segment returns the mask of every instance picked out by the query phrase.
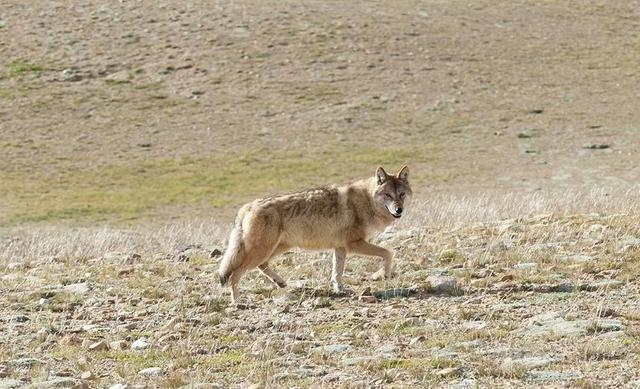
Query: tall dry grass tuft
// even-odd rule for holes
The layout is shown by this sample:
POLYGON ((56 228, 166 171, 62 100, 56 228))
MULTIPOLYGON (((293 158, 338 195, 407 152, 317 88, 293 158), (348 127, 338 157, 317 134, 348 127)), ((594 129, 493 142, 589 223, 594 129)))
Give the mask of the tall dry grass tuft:
POLYGON ((127 229, 122 229, 106 226, 95 228, 73 228, 57 226, 24 228, 7 231, 0 231, 0 261, 26 261, 47 258, 74 259, 78 260, 98 257, 110 252, 141 253, 173 253, 190 245, 200 245, 205 248, 212 247, 219 247, 226 238, 228 227, 212 220, 193 220, 195 221, 160 225, 145 225, 127 229))
POLYGON ((459 223, 492 222, 508 219, 519 218, 552 213, 559 216, 572 214, 605 213, 637 214, 640 209, 640 190, 634 188, 615 191, 603 188, 594 188, 587 191, 573 192, 561 192, 541 191, 526 193, 487 192, 477 195, 460 195, 438 194, 414 201, 412 208, 408 214, 405 223, 414 226, 434 225, 443 226, 450 226, 459 223))

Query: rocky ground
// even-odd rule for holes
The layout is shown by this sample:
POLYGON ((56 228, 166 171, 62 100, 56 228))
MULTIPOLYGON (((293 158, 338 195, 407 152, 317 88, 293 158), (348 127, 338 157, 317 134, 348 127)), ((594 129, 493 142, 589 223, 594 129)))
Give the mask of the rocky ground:
POLYGON ((103 232, 84 238, 83 245, 96 248, 80 257, 32 257, 23 253, 46 251, 47 232, 35 238, 16 233, 4 254, 23 252, 19 261, 2 263, 2 291, 0 388, 102 387, 117 388, 169 387, 173 388, 310 387, 395 388, 425 387, 466 388, 640 387, 640 289, 638 285, 640 244, 636 217, 587 215, 544 216, 444 228, 415 226, 388 230, 379 243, 396 250, 396 278, 372 283, 366 279, 378 264, 367 258, 350 258, 345 279, 352 292, 344 295, 331 294, 328 282, 331 261, 328 255, 298 252, 286 254, 276 267, 290 281, 287 290, 277 290, 255 272, 242 281, 243 306, 230 307, 228 294, 214 283, 219 248, 200 243, 179 248, 168 254, 154 254, 150 246, 131 252, 131 238, 122 239, 120 231, 103 232), (104 252, 107 246, 121 251, 104 252))
POLYGON ((80 2, 4 1, 0 10, 0 388, 333 388, 640 388, 640 270, 638 114, 639 10, 635 2, 591 1, 273 1, 88 1, 80 2), (243 279, 243 309, 231 308, 227 293, 215 284, 218 252, 224 249, 230 221, 239 204, 263 194, 361 178, 382 164, 392 170, 409 163, 414 194, 413 213, 378 239, 396 252, 396 277, 384 283, 366 279, 377 267, 370 258, 350 258, 345 279, 352 293, 337 296, 328 291, 329 257, 323 253, 288 252, 275 264, 291 286, 277 291, 256 273, 243 279))

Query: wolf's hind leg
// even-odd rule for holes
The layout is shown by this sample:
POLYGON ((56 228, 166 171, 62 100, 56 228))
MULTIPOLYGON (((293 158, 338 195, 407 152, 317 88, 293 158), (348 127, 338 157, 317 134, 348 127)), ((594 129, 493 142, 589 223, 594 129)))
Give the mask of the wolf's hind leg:
POLYGON ((231 304, 237 304, 239 297, 239 289, 238 285, 240 279, 245 272, 244 268, 241 267, 234 270, 229 279, 229 283, 231 291, 231 304))
POLYGON ((287 286, 286 281, 273 270, 269 266, 269 260, 282 253, 287 251, 290 247, 283 244, 279 244, 274 250, 271 254, 266 261, 259 265, 258 267, 262 273, 279 287, 283 288, 287 286))
POLYGON ((346 254, 346 248, 336 248, 334 250, 332 267, 332 271, 331 282, 334 292, 339 293, 343 291, 342 277, 344 269, 346 254))
POLYGON ((386 249, 367 242, 363 240, 358 240, 349 244, 347 248, 348 251, 364 255, 373 256, 377 256, 382 258, 382 265, 381 269, 374 273, 371 277, 374 280, 378 280, 383 278, 391 278, 392 272, 392 259, 393 255, 390 251, 386 249))
POLYGON ((287 285, 285 280, 280 276, 272 269, 269 267, 269 263, 265 262, 258 267, 261 272, 274 283, 279 287, 284 289, 287 285))

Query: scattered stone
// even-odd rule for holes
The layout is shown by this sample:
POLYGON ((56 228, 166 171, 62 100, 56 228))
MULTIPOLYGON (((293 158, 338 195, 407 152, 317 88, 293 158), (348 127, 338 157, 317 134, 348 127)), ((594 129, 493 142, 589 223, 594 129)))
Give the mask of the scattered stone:
POLYGON ((396 352, 397 352, 397 348, 398 347, 393 344, 389 344, 381 346, 376 350, 380 355, 390 358, 394 357, 396 352))
POLYGON ((26 383, 22 381, 13 379, 1 379, 0 382, 0 389, 11 389, 18 388, 25 385, 26 383))
POLYGON ((407 288, 394 288, 390 289, 381 291, 375 291, 372 293, 375 298, 383 300, 393 298, 404 298, 408 297, 412 294, 415 293, 415 289, 407 288))
POLYGON ((594 143, 592 144, 587 144, 583 146, 583 149, 595 150, 599 150, 606 149, 610 148, 610 145, 606 144, 602 144, 594 143))
POLYGON ((582 287, 581 289, 588 291, 606 291, 620 288, 623 284, 623 282, 618 280, 602 280, 593 282, 582 287))
POLYGON ((22 323, 24 323, 30 320, 31 319, 27 316, 23 315, 16 315, 14 316, 9 318, 9 322, 22 323))
POLYGON ((456 278, 452 276, 446 276, 430 275, 426 280, 429 285, 429 292, 436 294, 456 295, 460 295, 464 293, 456 278))
POLYGON ((587 334, 587 329, 590 323, 586 320, 574 320, 570 321, 566 320, 556 312, 552 312, 532 317, 529 321, 530 324, 523 330, 523 335, 535 337, 545 336, 566 337, 582 336, 587 334))
POLYGON ((159 367, 149 367, 151 368, 146 368, 138 372, 138 374, 143 376, 150 377, 155 377, 159 376, 163 374, 163 369, 159 367))
POLYGON ((212 250, 209 255, 210 258, 213 258, 218 257, 223 255, 222 251, 216 248, 212 250))
POLYGON ((419 343, 425 342, 426 338, 424 335, 420 335, 411 339, 409 343, 409 347, 414 347, 419 343))
POLYGON ((598 333, 624 331, 625 327, 620 320, 614 319, 600 319, 594 322, 590 322, 589 329, 590 331, 598 333))
POLYGON ((82 283, 77 283, 71 284, 64 286, 64 290, 71 293, 82 294, 87 294, 91 289, 90 285, 89 284, 85 282, 80 282, 82 283))
POLYGON ((41 362, 41 361, 35 358, 30 358, 26 357, 28 358, 21 358, 13 360, 8 361, 9 366, 19 369, 29 369, 42 363, 41 362))
POLYGON ((361 295, 363 296, 359 296, 358 300, 361 302, 366 303, 377 303, 378 301, 378 300, 375 296, 371 295, 361 295))
POLYGON ((313 353, 334 354, 339 353, 343 353, 347 351, 351 348, 350 345, 346 344, 335 344, 333 345, 328 345, 316 347, 311 349, 310 352, 313 353))
POLYGON ((444 368, 439 370, 435 373, 438 377, 445 378, 454 377, 459 376, 461 372, 461 368, 459 367, 447 367, 449 368, 444 368))
POLYGON ((127 70, 121 70, 123 71, 116 72, 109 75, 105 77, 105 81, 115 84, 129 83, 132 79, 133 77, 129 71, 127 70))
POLYGON ((479 320, 475 320, 471 321, 465 322, 462 325, 463 328, 471 330, 477 330, 484 329, 487 325, 485 321, 479 320))
POLYGON ((602 319, 595 321, 579 319, 573 320, 566 320, 556 312, 552 312, 532 317, 529 321, 530 324, 524 328, 515 331, 521 333, 525 336, 537 337, 542 336, 567 337, 583 336, 592 333, 620 331, 624 329, 624 325, 619 320, 613 319, 602 319))
POLYGON ((104 351, 109 350, 109 345, 106 341, 102 340, 99 341, 91 344, 86 348, 90 351, 104 351))
POLYGON ((583 377, 583 373, 576 371, 532 371, 528 373, 526 378, 528 381, 539 382, 545 382, 565 380, 574 380, 579 379, 583 377))
POLYGON ((80 81, 84 78, 83 77, 80 73, 73 69, 69 68, 62 70, 62 79, 63 81, 74 82, 80 81))
POLYGON ((134 350, 142 350, 147 349, 150 345, 148 339, 143 337, 143 338, 138 339, 131 344, 131 349, 134 350))
POLYGON ((535 268, 537 265, 537 263, 531 262, 527 262, 525 263, 520 263, 513 265, 514 270, 515 269, 522 270, 526 270, 535 268))
POLYGON ((127 389, 128 387, 128 385, 126 384, 115 384, 111 386, 110 385, 109 389, 127 389))
POLYGON ((54 377, 49 380, 35 383, 33 383, 28 387, 31 389, 40 389, 61 388, 70 388, 75 386, 79 382, 76 380, 71 378, 63 377, 54 377))
POLYGON ((503 361, 501 365, 504 370, 511 370, 517 367, 522 366, 529 370, 535 369, 547 366, 554 362, 554 360, 550 358, 544 357, 524 357, 522 358, 513 359, 511 358, 507 358, 503 361))
POLYGON ((84 371, 83 373, 82 371, 80 378, 83 380, 92 380, 98 378, 90 371, 84 371))

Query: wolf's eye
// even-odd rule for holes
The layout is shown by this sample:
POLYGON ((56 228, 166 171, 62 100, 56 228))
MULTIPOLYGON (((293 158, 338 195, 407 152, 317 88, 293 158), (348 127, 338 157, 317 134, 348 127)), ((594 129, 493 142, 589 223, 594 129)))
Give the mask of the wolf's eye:
POLYGON ((388 193, 386 193, 384 194, 387 199, 393 199, 393 197, 388 193))
POLYGON ((405 193, 403 192, 399 194, 399 198, 402 199, 404 199, 405 195, 405 193))

